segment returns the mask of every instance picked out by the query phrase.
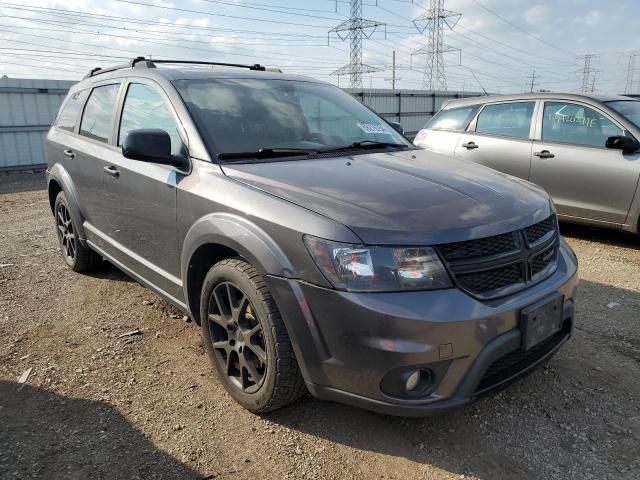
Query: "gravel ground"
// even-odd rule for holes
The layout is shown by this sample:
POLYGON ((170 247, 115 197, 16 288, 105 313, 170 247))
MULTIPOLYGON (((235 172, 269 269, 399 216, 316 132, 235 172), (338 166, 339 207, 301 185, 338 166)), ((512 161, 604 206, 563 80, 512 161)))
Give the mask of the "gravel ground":
POLYGON ((47 199, 39 175, 23 181, 0 179, 0 321, 0 478, 132 479, 137 478, 202 479, 206 478, 413 479, 639 479, 640 466, 640 239, 629 235, 565 225, 561 228, 580 258, 582 280, 577 308, 577 325, 574 337, 547 366, 500 394, 443 417, 420 419, 392 418, 336 404, 320 402, 308 396, 288 409, 258 417, 237 406, 216 381, 201 343, 199 329, 171 306, 109 265, 90 275, 75 274, 66 267, 58 253, 47 199), (28 382, 20 388, 17 377, 32 368, 28 382))

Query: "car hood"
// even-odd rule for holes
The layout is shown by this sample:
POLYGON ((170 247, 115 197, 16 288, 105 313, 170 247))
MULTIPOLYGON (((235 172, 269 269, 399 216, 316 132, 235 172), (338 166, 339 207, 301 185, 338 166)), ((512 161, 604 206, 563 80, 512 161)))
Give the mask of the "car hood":
POLYGON ((332 219, 348 227, 367 244, 390 244, 419 245, 452 242, 493 235, 522 228, 543 219, 550 214, 549 198, 544 190, 530 183, 498 172, 474 163, 442 156, 422 149, 387 153, 364 153, 345 157, 223 165, 223 171, 229 177, 332 219))

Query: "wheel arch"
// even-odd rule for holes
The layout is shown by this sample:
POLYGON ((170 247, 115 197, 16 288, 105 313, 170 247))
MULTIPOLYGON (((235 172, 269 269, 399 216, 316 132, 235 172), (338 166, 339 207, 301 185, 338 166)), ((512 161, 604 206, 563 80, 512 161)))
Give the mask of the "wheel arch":
POLYGON ((214 264, 224 259, 237 256, 242 258, 255 267, 261 275, 292 276, 293 268, 285 254, 264 230, 246 219, 232 214, 214 213, 205 216, 195 222, 186 235, 183 245, 181 259, 181 274, 183 281, 184 295, 193 319, 199 324, 201 319, 199 309, 202 284, 207 273, 214 264))
POLYGON ((69 210, 77 230, 78 236, 81 242, 85 242, 86 237, 83 225, 83 220, 75 187, 73 182, 67 171, 59 164, 55 164, 48 173, 48 193, 49 201, 52 213, 54 213, 55 200, 60 192, 64 192, 68 204, 69 210))

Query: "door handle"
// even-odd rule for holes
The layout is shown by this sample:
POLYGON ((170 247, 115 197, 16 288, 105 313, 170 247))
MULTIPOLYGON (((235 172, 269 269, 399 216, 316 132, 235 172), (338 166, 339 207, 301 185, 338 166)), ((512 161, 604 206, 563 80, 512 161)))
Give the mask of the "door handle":
POLYGON ((473 141, 462 144, 461 146, 469 150, 475 149, 479 148, 479 146, 473 142, 471 142, 473 141))
POLYGON ((114 166, 108 166, 103 169, 106 174, 114 178, 118 178, 120 174, 119 170, 114 166))
POLYGON ((64 150, 63 152, 65 156, 71 159, 73 159, 75 156, 74 152, 70 149, 66 149, 68 150, 64 150))
POLYGON ((533 155, 536 156, 542 159, 554 158, 556 156, 547 150, 541 150, 543 151, 533 153, 535 154, 533 155))

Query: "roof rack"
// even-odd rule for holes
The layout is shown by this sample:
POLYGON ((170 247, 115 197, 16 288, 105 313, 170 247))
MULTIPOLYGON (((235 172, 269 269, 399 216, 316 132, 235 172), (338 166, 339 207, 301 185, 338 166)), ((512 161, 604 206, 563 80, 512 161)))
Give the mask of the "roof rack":
POLYGON ((229 63, 198 61, 176 60, 155 59, 151 60, 143 57, 135 57, 125 64, 122 64, 111 67, 103 68, 97 67, 91 70, 84 78, 92 77, 101 74, 127 68, 156 68, 156 64, 182 64, 203 65, 222 66, 240 68, 246 68, 250 70, 265 71, 265 67, 259 64, 250 65, 229 63))

